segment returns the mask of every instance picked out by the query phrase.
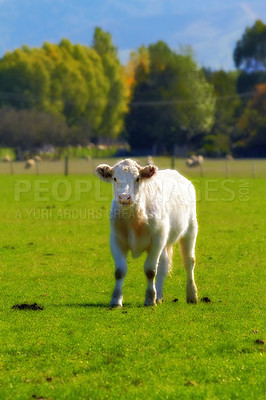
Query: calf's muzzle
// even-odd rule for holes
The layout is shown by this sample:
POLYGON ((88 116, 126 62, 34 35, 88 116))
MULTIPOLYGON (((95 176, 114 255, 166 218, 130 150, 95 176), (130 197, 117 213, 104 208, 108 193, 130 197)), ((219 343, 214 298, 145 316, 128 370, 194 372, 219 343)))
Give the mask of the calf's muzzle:
POLYGON ((132 199, 131 195, 127 194, 121 194, 118 196, 118 200, 120 204, 124 205, 128 205, 132 204, 132 199))

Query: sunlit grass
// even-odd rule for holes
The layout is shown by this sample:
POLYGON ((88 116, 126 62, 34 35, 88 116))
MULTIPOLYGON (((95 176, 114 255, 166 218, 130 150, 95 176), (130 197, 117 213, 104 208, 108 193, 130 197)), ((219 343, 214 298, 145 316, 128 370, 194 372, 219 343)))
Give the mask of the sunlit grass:
POLYGON ((200 298, 209 297, 212 302, 187 305, 185 301, 185 275, 177 245, 175 250, 173 273, 166 279, 164 304, 153 308, 143 308, 146 280, 143 271, 143 257, 136 260, 129 258, 129 272, 125 281, 123 309, 113 310, 108 307, 114 283, 114 269, 108 242, 109 229, 108 212, 112 195, 110 185, 99 184, 95 177, 85 177, 91 183, 85 188, 83 176, 68 177, 56 192, 54 183, 63 176, 27 177, 31 184, 29 190, 18 194, 14 183, 26 178, 1 176, 0 273, 1 292, 0 297, 0 399, 124 399, 263 399, 265 386, 263 362, 264 345, 255 341, 264 339, 263 298, 265 283, 265 211, 263 204, 266 194, 266 180, 236 179, 231 182, 197 178, 199 233, 197 245, 196 279, 200 298), (21 311, 10 309, 14 305, 26 302, 31 304, 35 302, 44 307, 44 311, 21 311), (61 201, 69 189, 67 200, 61 201), (40 187, 45 191, 36 194, 40 187))

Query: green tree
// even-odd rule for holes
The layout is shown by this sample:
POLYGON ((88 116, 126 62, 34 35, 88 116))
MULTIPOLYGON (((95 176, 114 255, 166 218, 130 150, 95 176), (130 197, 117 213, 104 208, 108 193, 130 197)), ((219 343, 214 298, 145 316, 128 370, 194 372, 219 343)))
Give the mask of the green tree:
POLYGON ((28 150, 33 151, 34 148, 42 146, 44 144, 50 144, 61 147, 65 146, 69 142, 70 130, 63 118, 58 116, 54 116, 51 114, 40 111, 27 109, 19 110, 4 107, 0 109, 0 141, 2 145, 13 147, 18 147, 24 150, 28 150))
POLYGON ((261 84, 256 86, 256 92, 253 97, 248 103, 243 113, 239 119, 238 122, 239 135, 240 137, 238 142, 236 151, 241 155, 245 155, 250 154, 254 156, 266 156, 266 84, 261 84))
POLYGON ((257 20, 252 27, 247 27, 242 37, 237 43, 233 54, 236 67, 241 71, 237 82, 238 90, 242 95, 242 104, 239 115, 240 115, 237 125, 238 129, 237 141, 235 145, 235 153, 239 155, 265 155, 265 134, 266 130, 265 121, 265 97, 266 67, 266 26, 262 21, 257 20))
POLYGON ((24 48, 16 50, 13 53, 9 52, 0 60, 0 85, 2 94, 0 105, 9 105, 21 109, 26 108, 44 109, 49 95, 50 78, 49 73, 42 61, 37 55, 35 51, 30 51, 24 45, 24 48))
POLYGON ((266 26, 261 20, 257 20, 251 28, 247 27, 241 39, 237 42, 236 47, 234 51, 234 59, 236 67, 247 71, 251 71, 266 70, 266 26))
POLYGON ((117 50, 112 43, 111 35, 101 30, 101 28, 97 27, 94 32, 93 47, 101 59, 103 67, 107 89, 106 103, 104 108, 102 122, 99 127, 99 132, 101 136, 115 138, 121 132, 124 126, 124 117, 127 110, 127 103, 128 99, 126 82, 124 78, 123 70, 117 55, 117 50))
POLYGON ((229 154, 231 153, 231 148, 237 137, 237 131, 236 126, 239 115, 238 115, 241 104, 241 100, 237 92, 237 80, 240 73, 236 71, 226 72, 222 70, 218 71, 214 71, 206 70, 205 74, 209 82, 213 85, 216 99, 215 123, 209 135, 205 135, 203 143, 204 152, 208 155, 213 156, 229 154))
POLYGON ((190 55, 181 55, 173 52, 164 42, 160 41, 145 49, 141 47, 139 57, 133 54, 133 64, 137 59, 142 60, 143 53, 148 53, 149 62, 145 64, 140 62, 135 67, 135 89, 130 107, 130 112, 126 119, 126 126, 129 142, 133 148, 143 148, 150 149, 153 144, 160 148, 165 148, 171 153, 175 144, 192 146, 197 146, 197 136, 210 131, 214 121, 214 111, 215 107, 212 86, 207 82, 203 73, 197 66, 190 55))
POLYGON ((128 96, 128 89, 123 71, 117 56, 117 51, 113 45, 110 34, 103 32, 100 28, 96 28, 94 38, 94 48, 80 45, 73 45, 68 39, 62 39, 58 46, 46 42, 41 48, 30 48, 25 46, 12 52, 7 52, 0 61, 0 85, 1 89, 0 108, 7 106, 17 110, 32 110, 52 114, 52 116, 64 119, 69 127, 73 128, 73 132, 80 133, 75 137, 85 139, 85 135, 81 135, 81 130, 86 127, 87 142, 93 137, 101 137, 110 138, 117 137, 123 128, 124 116, 127 110, 128 96))
MULTIPOLYGON (((239 92, 247 94, 255 91, 255 85, 266 82, 266 26, 261 20, 257 20, 252 27, 247 27, 240 40, 238 40, 233 54, 235 65, 242 72, 239 75, 237 85, 239 92)), ((248 100, 248 96, 243 103, 243 105, 246 105, 248 100)))

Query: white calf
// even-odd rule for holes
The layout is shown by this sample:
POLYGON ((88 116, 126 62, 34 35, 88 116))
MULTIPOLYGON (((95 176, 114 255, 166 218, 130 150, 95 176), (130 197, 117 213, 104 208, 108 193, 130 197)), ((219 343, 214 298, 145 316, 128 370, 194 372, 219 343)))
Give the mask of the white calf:
POLYGON ((149 165, 142 168, 134 160, 126 159, 111 167, 105 164, 99 165, 96 169, 97 175, 106 182, 113 182, 114 198, 112 203, 110 220, 111 226, 110 245, 115 264, 115 276, 116 282, 111 301, 111 306, 122 306, 123 295, 122 288, 127 271, 127 254, 130 249, 133 257, 137 257, 146 250, 147 256, 144 265, 144 269, 147 279, 147 287, 144 305, 154 305, 163 300, 163 285, 171 265, 172 247, 176 240, 180 242, 183 259, 187 274, 186 298, 189 303, 197 303, 197 290, 194 278, 195 256, 195 245, 198 227, 196 216, 196 199, 195 190, 191 182, 174 170, 165 170, 159 171, 155 165, 149 165))

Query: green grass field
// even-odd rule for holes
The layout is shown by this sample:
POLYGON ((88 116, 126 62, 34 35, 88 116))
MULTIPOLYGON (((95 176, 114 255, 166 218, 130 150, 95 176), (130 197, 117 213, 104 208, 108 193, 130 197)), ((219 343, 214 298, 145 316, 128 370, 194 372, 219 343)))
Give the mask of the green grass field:
POLYGON ((114 284, 114 268, 108 244, 109 228, 108 213, 112 196, 110 186, 99 181, 95 177, 82 175, 65 178, 57 175, 0 176, 1 223, 0 248, 0 400, 55 399, 182 399, 244 399, 265 399, 264 335, 265 243, 265 214, 266 180, 245 178, 217 179, 194 177, 199 199, 198 206, 199 234, 197 244, 197 265, 195 273, 200 298, 208 297, 212 302, 187 305, 185 301, 185 275, 178 247, 175 248, 173 273, 166 279, 163 304, 152 308, 143 307, 146 282, 143 270, 144 257, 134 260, 129 257, 129 270, 124 287, 124 307, 120 309, 109 309, 108 305, 114 284), (41 311, 15 310, 11 308, 14 304, 35 303, 45 308, 41 311))

